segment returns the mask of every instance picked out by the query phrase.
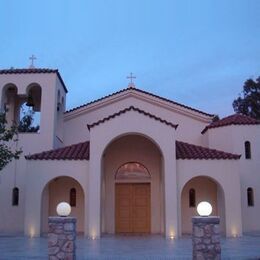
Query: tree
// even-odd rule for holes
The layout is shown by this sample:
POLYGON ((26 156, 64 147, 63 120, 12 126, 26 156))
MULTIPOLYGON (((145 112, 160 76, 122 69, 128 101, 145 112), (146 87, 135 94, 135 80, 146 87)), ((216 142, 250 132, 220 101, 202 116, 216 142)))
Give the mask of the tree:
POLYGON ((22 150, 17 148, 18 134, 18 129, 16 125, 14 124, 10 126, 7 125, 6 117, 4 113, 0 113, 0 171, 10 162, 14 159, 19 159, 19 156, 22 152, 22 150))
POLYGON ((39 128, 39 125, 33 126, 34 118, 34 111, 32 110, 28 110, 28 108, 26 112, 25 108, 22 112, 23 113, 23 117, 21 119, 19 123, 18 130, 20 132, 30 132, 30 133, 34 132, 38 132, 39 128))
POLYGON ((233 101, 233 108, 236 113, 242 113, 242 114, 250 116, 256 119, 260 119, 260 77, 259 77, 254 81, 253 79, 249 79, 245 81, 243 88, 242 94, 238 98, 233 101))

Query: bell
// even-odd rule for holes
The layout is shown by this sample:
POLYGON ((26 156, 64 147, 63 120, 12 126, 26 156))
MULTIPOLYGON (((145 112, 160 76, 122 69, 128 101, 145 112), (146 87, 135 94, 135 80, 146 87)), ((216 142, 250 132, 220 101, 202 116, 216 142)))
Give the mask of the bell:
POLYGON ((33 99, 31 93, 29 93, 26 104, 26 106, 30 107, 34 107, 34 104, 33 99))

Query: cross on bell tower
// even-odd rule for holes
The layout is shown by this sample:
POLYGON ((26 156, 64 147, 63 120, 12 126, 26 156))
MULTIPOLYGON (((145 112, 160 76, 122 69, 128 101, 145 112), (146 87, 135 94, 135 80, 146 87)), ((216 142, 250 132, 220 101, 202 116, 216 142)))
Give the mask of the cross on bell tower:
POLYGON ((33 68, 31 69, 35 68, 34 64, 34 60, 36 60, 37 59, 35 55, 33 55, 30 57, 29 58, 31 61, 30 67, 28 68, 33 68))
POLYGON ((127 79, 130 79, 130 81, 128 85, 128 88, 134 88, 135 86, 134 81, 133 83, 133 79, 136 79, 136 75, 135 77, 132 72, 131 72, 129 76, 127 76, 127 79))

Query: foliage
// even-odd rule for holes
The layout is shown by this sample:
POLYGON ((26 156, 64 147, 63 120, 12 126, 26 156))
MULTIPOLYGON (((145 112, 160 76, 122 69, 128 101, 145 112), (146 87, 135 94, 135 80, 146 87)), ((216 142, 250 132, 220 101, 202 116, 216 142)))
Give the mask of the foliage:
POLYGON ((219 116, 218 115, 214 115, 213 120, 212 118, 212 122, 216 122, 220 120, 219 116))
POLYGON ((23 111, 23 116, 20 121, 19 124, 18 128, 19 132, 28 132, 26 133, 38 132, 39 129, 39 125, 33 126, 34 118, 34 111, 32 110, 26 110, 28 111, 23 111))
POLYGON ((248 79, 244 84, 242 93, 242 97, 240 96, 236 99, 233 102, 233 107, 235 112, 250 116, 256 119, 260 119, 260 77, 258 77, 255 81, 252 79, 248 79))
POLYGON ((0 171, 10 162, 14 159, 19 159, 19 155, 22 153, 22 149, 17 149, 16 145, 18 140, 18 130, 16 125, 14 123, 11 127, 7 125, 6 117, 4 113, 0 113, 0 171), (14 145, 15 143, 15 147, 11 147, 14 145))

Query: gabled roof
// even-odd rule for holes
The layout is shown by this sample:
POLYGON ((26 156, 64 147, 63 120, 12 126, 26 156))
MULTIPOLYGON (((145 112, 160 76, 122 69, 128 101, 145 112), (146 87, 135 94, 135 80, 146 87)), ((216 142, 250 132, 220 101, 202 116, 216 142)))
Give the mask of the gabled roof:
POLYGON ((155 120, 165 124, 172 127, 176 129, 179 126, 177 125, 176 125, 152 114, 151 114, 133 106, 131 106, 129 107, 124 109, 119 111, 120 112, 115 113, 93 123, 87 125, 89 130, 94 127, 105 122, 110 120, 121 115, 122 114, 124 114, 130 111, 134 111, 149 117, 154 119, 155 120))
POLYGON ((58 70, 58 69, 39 68, 32 68, 16 69, 10 68, 12 69, 6 69, 0 70, 0 75, 9 74, 22 74, 39 73, 56 73, 59 79, 62 84, 65 91, 67 93, 68 91, 64 82, 58 70))
POLYGON ((139 89, 135 87, 129 87, 127 88, 126 88, 108 95, 98 99, 82 105, 69 110, 64 113, 69 113, 76 110, 86 107, 87 107, 93 104, 104 100, 122 93, 132 92, 144 94, 169 103, 175 105, 179 106, 186 109, 191 110, 198 113, 211 117, 215 116, 213 114, 209 114, 194 108, 181 104, 169 99, 162 97, 146 91, 139 89))
MULTIPOLYGON (((232 159, 236 160, 240 158, 240 155, 232 154, 217 150, 191 144, 183 142, 176 141, 176 159, 181 159, 214 160, 214 159, 218 160, 222 159, 224 160, 228 160, 232 159)), ((57 149, 47 151, 31 155, 24 156, 28 160, 89 160, 90 151, 89 148, 89 141, 84 142, 72 145, 57 149)))
POLYGON ((234 114, 212 123, 204 128, 202 132, 200 133, 204 134, 208 129, 215 128, 232 125, 255 125, 260 124, 260 121, 248 116, 240 114, 234 114))
POLYGON ((241 155, 239 155, 233 154, 218 150, 208 148, 183 142, 179 141, 176 141, 176 159, 197 159, 201 160, 204 159, 209 160, 215 159, 219 160, 222 159, 226 160, 227 159, 235 159, 235 160, 239 159, 241 155))
POLYGON ((26 160, 89 160, 89 142, 83 142, 76 144, 72 145, 61 148, 55 149, 34 154, 25 156, 26 160))

